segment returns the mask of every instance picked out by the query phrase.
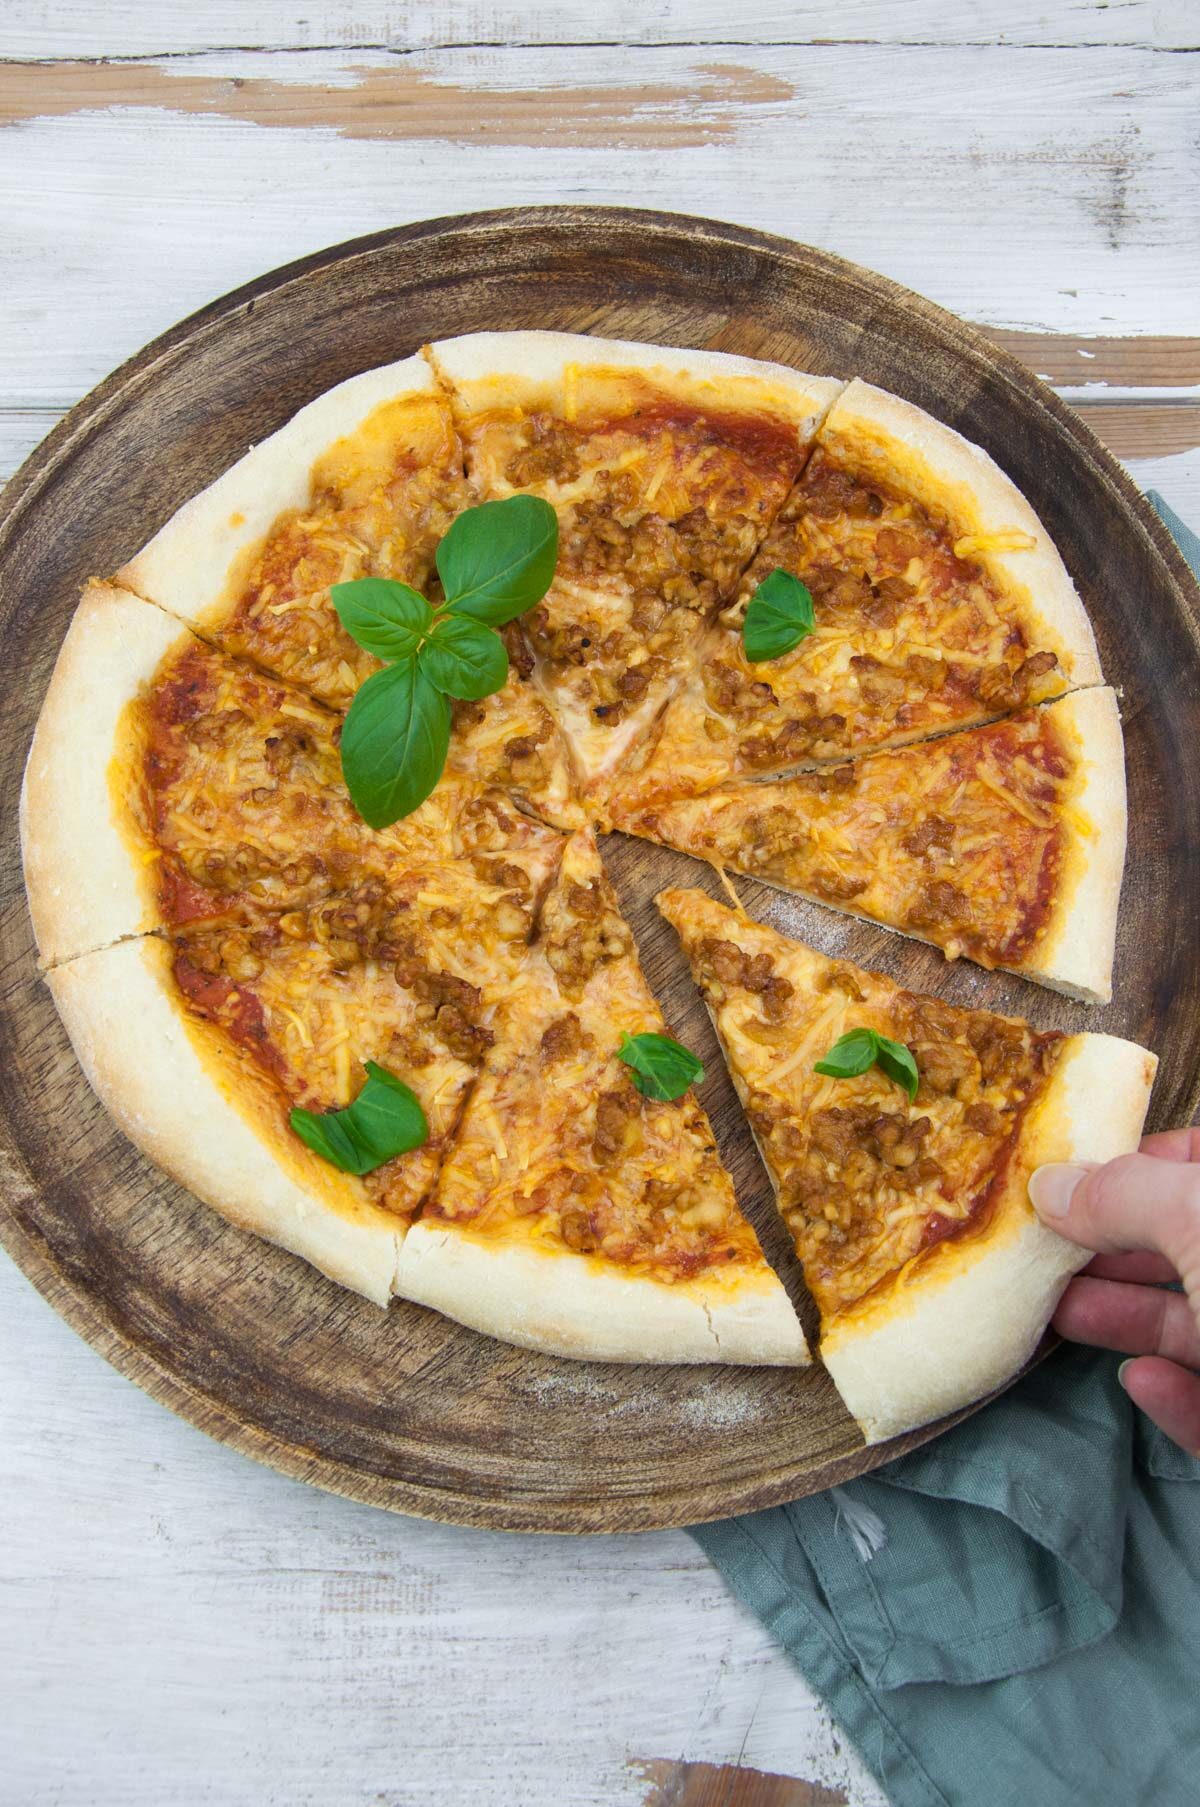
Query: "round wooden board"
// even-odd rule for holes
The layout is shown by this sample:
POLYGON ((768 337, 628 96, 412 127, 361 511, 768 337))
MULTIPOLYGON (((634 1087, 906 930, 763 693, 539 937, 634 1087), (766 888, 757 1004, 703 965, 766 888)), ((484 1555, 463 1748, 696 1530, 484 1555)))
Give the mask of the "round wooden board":
MULTIPOLYGON (((0 983, 0 1236, 23 1270, 73 1325, 124 1372, 203 1429, 289 1473, 378 1506, 468 1524, 520 1530, 617 1531, 680 1525, 770 1505, 856 1476, 946 1428, 939 1424, 868 1452, 822 1372, 580 1365, 520 1352, 400 1302, 385 1315, 283 1253, 235 1231, 155 1170, 122 1137, 85 1085, 36 966, 21 879, 16 813, 22 766, 49 672, 84 578, 116 570, 178 506, 311 397, 358 371, 409 354, 425 340, 483 328, 550 327, 747 353, 834 375, 860 374, 907 397, 986 447, 1029 497, 1059 546, 1095 622, 1106 674, 1123 692, 1132 826, 1112 1006, 1093 1013, 1018 980, 944 964, 932 950, 743 883, 750 914, 951 1000, 1022 1012, 1040 1026, 1107 1028, 1147 1043, 1163 1057, 1152 1117, 1159 1126, 1188 1119, 1200 1085, 1200 961, 1194 905, 1200 890, 1200 597, 1180 556, 1148 505, 1082 423, 1024 368, 964 324, 882 278, 815 250, 713 222, 627 210, 544 208, 435 220, 338 247, 268 276, 189 319, 143 351, 77 406, 9 485, 0 508, 0 776, 4 798, 2 972, 0 983)), ((714 885, 707 868, 615 835, 604 853, 673 1029, 706 1059, 705 1100, 746 1209, 812 1325, 764 1176, 677 948, 649 900, 665 882, 714 885)))

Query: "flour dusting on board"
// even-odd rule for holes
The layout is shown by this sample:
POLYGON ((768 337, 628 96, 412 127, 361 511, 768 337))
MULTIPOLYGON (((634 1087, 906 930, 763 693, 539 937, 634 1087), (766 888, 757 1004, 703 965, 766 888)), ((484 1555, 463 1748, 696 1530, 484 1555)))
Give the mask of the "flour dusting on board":
POLYGON ((607 1420, 653 1416, 667 1416, 694 1430, 725 1430, 757 1421, 772 1409, 772 1395, 749 1383, 731 1387, 728 1375, 696 1377, 695 1390, 664 1399, 656 1390, 630 1394, 616 1389, 601 1373, 585 1365, 572 1365, 563 1372, 555 1371, 520 1378, 520 1391, 539 1405, 553 1408, 582 1403, 607 1420))
POLYGON ((676 1402, 677 1415, 685 1423, 695 1429, 728 1429, 756 1421, 775 1404, 769 1394, 751 1386, 730 1389, 727 1379, 721 1378, 709 1383, 694 1395, 676 1402))

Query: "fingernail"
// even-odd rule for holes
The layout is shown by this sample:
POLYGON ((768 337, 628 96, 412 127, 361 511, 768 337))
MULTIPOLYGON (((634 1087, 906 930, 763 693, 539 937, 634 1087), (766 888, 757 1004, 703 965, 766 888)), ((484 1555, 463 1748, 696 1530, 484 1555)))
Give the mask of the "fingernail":
POLYGON ((1037 1168, 1029 1179, 1028 1188, 1030 1200, 1040 1217, 1051 1220, 1064 1217, 1067 1213, 1074 1193, 1078 1185, 1091 1169, 1087 1165, 1075 1163, 1050 1163, 1037 1168))
POLYGON ((1125 1388, 1125 1379, 1126 1371, 1131 1367, 1133 1358, 1129 1358, 1124 1360, 1119 1364, 1117 1372, 1118 1382, 1125 1388))

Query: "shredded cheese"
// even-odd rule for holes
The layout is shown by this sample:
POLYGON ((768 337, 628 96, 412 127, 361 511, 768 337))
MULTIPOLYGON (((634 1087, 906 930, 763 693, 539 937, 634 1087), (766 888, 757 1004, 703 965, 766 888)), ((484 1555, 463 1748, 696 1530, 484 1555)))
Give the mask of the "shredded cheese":
POLYGON ((966 559, 979 554, 1034 550, 1037 545, 1036 537, 1015 528, 962 536, 953 543, 953 551, 956 558, 966 559))
POLYGON ((997 796, 1014 812, 1037 828, 1048 829, 1053 827, 1053 818, 1048 818, 1038 812, 1025 800, 1006 787, 1002 782, 982 761, 976 768, 975 777, 997 796))
POLYGON ((715 860, 709 862, 730 897, 739 915, 745 920, 746 912, 739 896, 724 866, 715 860))

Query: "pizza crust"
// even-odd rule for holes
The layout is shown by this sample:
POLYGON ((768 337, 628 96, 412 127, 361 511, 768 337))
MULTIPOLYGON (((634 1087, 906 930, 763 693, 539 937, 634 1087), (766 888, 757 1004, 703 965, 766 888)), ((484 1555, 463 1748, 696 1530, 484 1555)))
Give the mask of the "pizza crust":
POLYGON ((60 650, 26 764, 19 808, 26 888, 41 963, 44 967, 159 926, 148 843, 140 838, 128 799, 133 770, 121 744, 122 713, 168 654, 191 638, 176 619, 115 585, 88 584, 60 650))
POLYGON ((126 1135, 157 1165, 232 1223, 297 1254, 334 1280, 385 1307, 392 1294, 405 1222, 372 1204, 361 1181, 340 1172, 309 1151, 286 1127, 278 1095, 259 1071, 237 1055, 233 1045, 184 1016, 175 993, 170 944, 152 935, 83 955, 49 972, 46 978, 87 1080, 126 1135))
POLYGON ((1056 1235, 1036 1218, 1026 1196, 1029 1174, 1048 1161, 1106 1161, 1137 1147, 1157 1063, 1155 1056, 1136 1045, 1108 1035, 1082 1034, 1068 1038, 1048 1089, 1032 1110, 1019 1139, 1008 1182, 983 1242, 970 1238, 942 1244, 839 1318, 822 1334, 821 1356, 840 1394, 871 1444, 937 1419, 1004 1385, 1032 1355, 1069 1277, 1091 1260, 1091 1252, 1056 1235))
MULTIPOLYGON (((571 412, 571 370, 587 370, 592 378, 614 377, 614 395, 623 376, 640 372, 658 390, 700 407, 707 403, 723 410, 772 411, 795 422, 800 443, 807 446, 823 415, 846 386, 844 380, 811 375, 786 366, 725 353, 546 331, 479 332, 434 343, 425 350, 452 393, 460 420, 492 407, 546 408, 559 415, 571 412)), ((593 392, 604 394, 602 383, 593 392)))
MULTIPOLYGON (((1123 737, 1115 692, 1099 687, 1067 695, 1043 706, 1079 759, 1079 780, 1063 820, 1065 843, 1060 887, 1052 901, 1045 930, 1023 959, 1001 967, 1088 1004, 1106 1003, 1111 997, 1116 928, 1126 848, 1126 794, 1123 737)), ((615 827, 704 859, 698 839, 716 812, 729 803, 742 806, 747 817, 762 808, 762 798, 786 792, 788 777, 775 777, 763 783, 748 779, 675 802, 614 811, 615 827)), ((815 904, 936 946, 942 944, 910 924, 902 927, 847 900, 839 902, 766 874, 729 856, 726 866, 786 895, 803 897, 815 904)), ((921 760, 923 744, 936 748, 955 738, 951 736, 890 751, 886 757, 921 760)), ((964 737, 988 732, 987 726, 956 731, 964 737)), ((885 755, 875 752, 863 756, 863 763, 885 755)))
POLYGON ((529 1246, 478 1239, 430 1218, 413 1226, 401 1250, 396 1295, 431 1307, 472 1328, 512 1344, 574 1359, 617 1362, 714 1363, 797 1366, 810 1359, 799 1323, 775 1274, 729 1286, 716 1278, 669 1286, 620 1272, 595 1259, 566 1250, 542 1251, 529 1246))
POLYGON ((1029 962, 1016 969, 1026 977, 1089 1004, 1107 1003, 1111 998, 1117 922, 1126 851, 1127 807, 1123 734, 1115 692, 1107 687, 1077 692, 1050 705, 1057 726, 1075 744, 1082 768, 1080 786, 1071 799, 1071 811, 1084 819, 1087 831, 1073 831, 1064 866, 1064 879, 1045 932, 1032 951, 1029 962))
POLYGON ((312 466, 336 441, 354 432, 382 404, 441 392, 427 360, 418 355, 356 375, 312 400, 271 436, 257 444, 202 492, 188 501, 117 575, 118 581, 194 626, 205 626, 206 617, 221 600, 242 557, 264 537, 281 514, 310 505, 312 466))
POLYGON ((969 551, 1033 627, 1035 645, 1056 651, 1067 689, 1103 682, 1092 626, 1059 554, 1042 523, 1024 496, 984 450, 915 406, 858 378, 849 384, 828 413, 817 435, 818 445, 950 519, 959 538, 977 536, 985 543, 969 551), (987 539, 1010 533, 1027 536, 1035 543, 1027 549, 988 548, 987 539))

